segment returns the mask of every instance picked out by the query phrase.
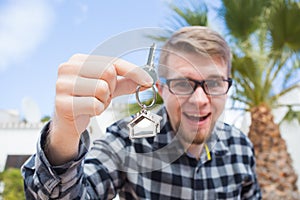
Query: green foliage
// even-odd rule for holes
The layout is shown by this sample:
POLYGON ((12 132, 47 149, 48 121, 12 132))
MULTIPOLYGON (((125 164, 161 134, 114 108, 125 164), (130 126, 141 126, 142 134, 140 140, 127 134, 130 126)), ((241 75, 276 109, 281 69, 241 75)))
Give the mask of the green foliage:
POLYGON ((172 23, 174 24, 178 23, 178 28, 188 25, 193 26, 201 25, 202 26, 206 26, 208 21, 207 18, 207 9, 206 5, 202 4, 203 5, 196 5, 191 7, 196 7, 193 9, 187 6, 186 8, 184 4, 183 6, 185 7, 180 7, 174 4, 171 4, 170 7, 173 11, 174 12, 173 17, 174 18, 170 18, 170 21, 174 22, 172 23), (197 10, 197 12, 194 11, 197 10))
POLYGON ((297 120, 300 125, 300 111, 294 111, 292 107, 293 106, 288 106, 288 111, 285 115, 281 121, 281 122, 286 121, 290 122, 294 120, 297 120))
POLYGON ((220 11, 229 34, 231 48, 233 53, 232 70, 232 76, 235 81, 233 99, 244 103, 246 109, 262 104, 266 104, 273 108, 278 107, 277 103, 279 98, 297 87, 300 80, 297 74, 300 70, 299 62, 300 46, 299 38, 300 32, 300 21, 295 19, 300 19, 300 9, 299 4, 291 0, 278 0, 274 1, 266 0, 222 0, 223 6, 220 11))
POLYGON ((44 122, 48 122, 51 118, 50 116, 44 116, 41 120, 41 122, 46 123, 44 122))
POLYGON ((23 179, 21 175, 20 169, 12 168, 10 168, 0 173, 0 181, 4 182, 5 186, 2 196, 4 200, 20 200, 24 199, 25 200, 25 198, 23 186, 23 179))
POLYGON ((220 13, 224 18, 224 22, 228 28, 231 35, 238 39, 242 39, 246 38, 259 28, 260 28, 261 22, 260 18, 263 13, 265 8, 270 4, 270 0, 222 0, 224 6, 220 9, 220 13))
POLYGON ((277 0, 273 5, 270 15, 269 19, 270 23, 268 25, 272 39, 273 43, 273 48, 276 50, 282 50, 286 47, 296 52, 300 50, 300 28, 299 24, 300 14, 300 7, 299 3, 288 0, 277 0))
POLYGON ((175 31, 184 26, 207 26, 208 24, 208 19, 207 15, 208 11, 207 7, 202 1, 194 0, 195 1, 192 0, 188 1, 173 1, 169 5, 169 6, 171 13, 170 17, 168 17, 166 22, 164 26, 167 32, 160 36, 148 36, 151 38, 157 40, 155 41, 163 42, 167 40, 172 34, 175 31))

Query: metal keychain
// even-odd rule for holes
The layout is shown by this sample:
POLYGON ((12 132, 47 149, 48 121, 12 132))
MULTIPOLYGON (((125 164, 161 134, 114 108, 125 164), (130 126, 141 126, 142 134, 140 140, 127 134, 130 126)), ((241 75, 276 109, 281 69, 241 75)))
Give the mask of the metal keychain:
POLYGON ((160 122, 162 118, 161 116, 155 114, 150 112, 148 109, 152 108, 155 104, 157 99, 156 95, 156 91, 154 86, 156 81, 157 81, 157 76, 155 71, 153 62, 154 58, 155 44, 153 44, 150 49, 147 64, 142 68, 149 73, 153 80, 152 90, 153 92, 153 98, 152 102, 148 105, 143 104, 140 100, 139 95, 139 94, 141 86, 140 84, 136 89, 136 99, 138 104, 141 108, 141 109, 127 126, 129 127, 129 135, 130 139, 149 137, 152 137, 156 135, 160 130, 160 122))

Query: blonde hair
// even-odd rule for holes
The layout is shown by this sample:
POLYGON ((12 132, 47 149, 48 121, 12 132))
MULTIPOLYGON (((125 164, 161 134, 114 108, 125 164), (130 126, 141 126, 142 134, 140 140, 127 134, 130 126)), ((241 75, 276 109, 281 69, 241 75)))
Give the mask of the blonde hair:
POLYGON ((221 35, 207 27, 199 26, 187 26, 189 27, 184 27, 175 32, 167 41, 162 48, 160 55, 159 64, 158 70, 159 76, 166 76, 168 72, 167 68, 161 66, 167 66, 168 56, 173 53, 178 51, 190 53, 197 53, 206 56, 216 56, 221 57, 228 67, 228 75, 230 74, 231 66, 231 52, 229 46, 221 35))

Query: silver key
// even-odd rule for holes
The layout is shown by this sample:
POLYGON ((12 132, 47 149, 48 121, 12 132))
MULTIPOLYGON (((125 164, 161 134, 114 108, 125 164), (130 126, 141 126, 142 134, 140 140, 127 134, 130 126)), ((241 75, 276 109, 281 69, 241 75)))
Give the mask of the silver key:
POLYGON ((150 49, 147 64, 142 68, 149 73, 149 74, 153 79, 153 83, 152 87, 153 93, 153 99, 151 104, 150 105, 146 105, 141 102, 139 97, 139 93, 141 86, 139 85, 136 90, 136 99, 138 103, 138 104, 141 108, 141 111, 137 113, 135 117, 131 120, 127 126, 128 126, 129 130, 129 135, 130 139, 149 137, 153 137, 154 136, 158 133, 160 132, 160 122, 162 119, 162 117, 147 110, 148 109, 152 107, 156 102, 156 91, 154 85, 157 80, 157 77, 153 62, 154 58, 155 44, 153 44, 150 49))
POLYGON ((154 42, 153 44, 150 48, 149 54, 148 57, 147 63, 146 65, 142 67, 145 71, 147 71, 150 76, 151 76, 153 80, 153 84, 155 84, 158 79, 155 69, 154 64, 154 54, 156 46, 154 42))

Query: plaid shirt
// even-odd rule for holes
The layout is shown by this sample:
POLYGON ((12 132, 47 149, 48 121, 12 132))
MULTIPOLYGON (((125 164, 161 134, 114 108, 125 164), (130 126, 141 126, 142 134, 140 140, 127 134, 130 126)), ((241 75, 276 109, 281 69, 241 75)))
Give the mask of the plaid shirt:
POLYGON ((261 195, 255 172, 255 160, 252 146, 248 138, 238 130, 221 122, 217 123, 211 136, 206 143, 210 152, 210 157, 204 149, 198 161, 184 150, 171 128, 166 111, 163 107, 158 114, 164 118, 161 123, 162 131, 155 137, 129 140, 127 124, 132 119, 121 120, 110 126, 104 139, 96 140, 92 148, 88 151, 89 141, 88 132, 82 134, 78 157, 72 161, 61 166, 50 166, 42 148, 47 136, 48 125, 43 129, 36 153, 24 164, 22 171, 25 181, 25 190, 27 199, 113 199, 118 193, 120 199, 175 199, 197 199, 201 200, 208 199, 261 199, 261 195))

